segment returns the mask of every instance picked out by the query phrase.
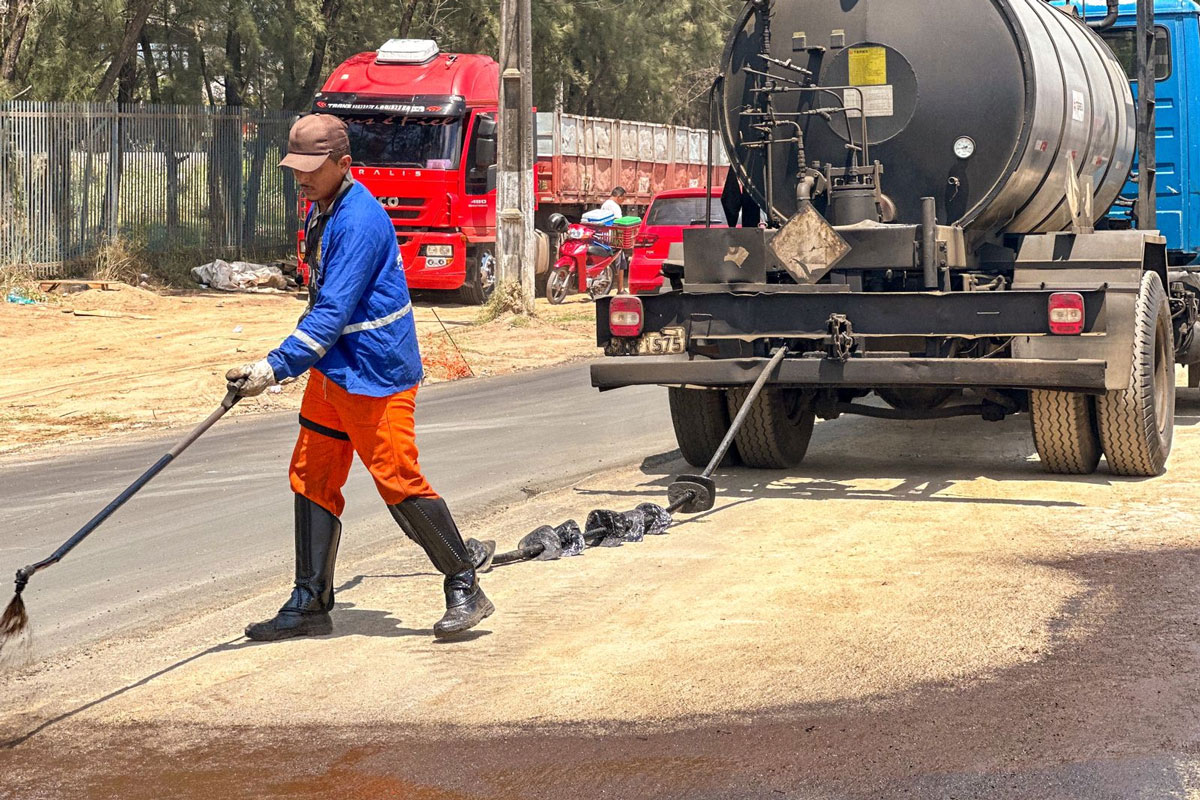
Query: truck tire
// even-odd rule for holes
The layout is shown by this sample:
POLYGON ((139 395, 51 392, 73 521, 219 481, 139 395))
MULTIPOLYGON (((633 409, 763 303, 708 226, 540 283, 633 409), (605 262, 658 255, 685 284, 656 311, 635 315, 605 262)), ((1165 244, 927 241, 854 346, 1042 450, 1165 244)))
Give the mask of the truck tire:
POLYGON ((1111 472, 1116 475, 1147 477, 1161 475, 1165 470, 1173 439, 1175 393, 1173 332, 1168 300, 1159 276, 1151 271, 1143 276, 1135 310, 1133 354, 1130 382, 1126 389, 1108 392, 1096 400, 1100 437, 1111 472))
MULTIPOLYGON (((677 443, 685 460, 694 467, 705 468, 715 453, 728 430, 730 423, 724 391, 669 387, 668 394, 671 415, 677 443)), ((735 441, 719 465, 725 467, 736 466, 739 461, 735 441)))
MULTIPOLYGON (((765 469, 779 469, 793 467, 801 463, 807 451, 816 417, 800 391, 770 387, 763 390, 757 398, 736 437, 739 454, 744 464, 751 467, 765 469)), ((738 387, 727 390, 728 413, 731 420, 736 416, 749 392, 749 387, 738 387)))
POLYGON ((495 288, 496 276, 496 265, 494 253, 490 247, 480 246, 469 252, 466 274, 466 281, 459 291, 462 301, 469 305, 482 305, 487 302, 495 288))
POLYGON ((1102 450, 1097 425, 1094 399, 1087 394, 1055 391, 1033 390, 1030 396, 1030 417, 1035 446, 1045 470, 1053 474, 1092 474, 1097 468, 1102 450))

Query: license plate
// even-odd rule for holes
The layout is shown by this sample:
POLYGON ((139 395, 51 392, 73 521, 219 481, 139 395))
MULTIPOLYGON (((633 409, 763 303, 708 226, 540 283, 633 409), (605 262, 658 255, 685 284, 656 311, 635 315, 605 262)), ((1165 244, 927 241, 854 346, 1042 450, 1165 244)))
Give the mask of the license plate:
POLYGON ((637 344, 637 356, 653 356, 682 354, 686 352, 686 343, 684 329, 680 327, 668 327, 657 333, 647 333, 640 337, 637 344))

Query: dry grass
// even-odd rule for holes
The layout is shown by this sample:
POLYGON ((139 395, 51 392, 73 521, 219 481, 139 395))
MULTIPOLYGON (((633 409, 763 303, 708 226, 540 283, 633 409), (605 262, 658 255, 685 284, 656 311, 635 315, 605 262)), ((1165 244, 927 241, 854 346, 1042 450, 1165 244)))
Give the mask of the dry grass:
POLYGON ((26 265, 16 264, 12 265, 0 265, 0 303, 11 294, 41 302, 47 297, 37 289, 37 279, 34 274, 32 268, 26 265))
POLYGON ((123 282, 132 285, 137 285, 143 272, 142 265, 144 257, 129 241, 119 238, 105 240, 96 253, 93 267, 90 271, 93 279, 103 281, 123 282))
POLYGON ((519 284, 514 282, 499 283, 488 301, 480 310, 477 320, 477 324, 485 324, 510 314, 523 315, 537 315, 532 299, 527 301, 524 297, 519 284))

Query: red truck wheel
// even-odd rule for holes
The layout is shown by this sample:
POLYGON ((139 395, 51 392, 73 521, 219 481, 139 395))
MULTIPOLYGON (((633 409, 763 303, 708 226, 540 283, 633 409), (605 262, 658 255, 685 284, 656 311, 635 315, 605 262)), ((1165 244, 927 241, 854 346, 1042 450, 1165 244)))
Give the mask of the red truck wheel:
POLYGON ((469 251, 465 283, 459 291, 463 302, 470 305, 482 305, 487 302, 495 288, 496 276, 496 267, 494 255, 490 247, 481 246, 469 251))

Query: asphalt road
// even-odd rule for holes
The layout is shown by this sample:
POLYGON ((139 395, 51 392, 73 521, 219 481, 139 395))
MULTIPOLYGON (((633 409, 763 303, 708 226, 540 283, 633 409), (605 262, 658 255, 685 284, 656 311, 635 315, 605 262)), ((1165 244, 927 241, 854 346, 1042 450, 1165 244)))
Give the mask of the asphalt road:
MULTIPOLYGON (((287 465, 298 427, 294 413, 224 419, 57 566, 36 576, 25 593, 37 616, 36 655, 45 656, 164 618, 185 616, 205 592, 201 606, 243 595, 253 586, 278 579, 282 598, 290 579, 292 540, 292 496, 287 483, 287 465)), ((480 380, 431 385, 419 391, 417 425, 421 463, 432 484, 464 521, 495 507, 567 485, 584 476, 674 448, 664 390, 650 387, 602 395, 590 387, 586 364, 480 380)), ((180 432, 137 442, 55 452, 50 456, 0 463, 0 570, 4 575, 46 556, 183 436, 180 432)), ((347 486, 342 547, 344 556, 365 555, 383 542, 404 538, 379 499, 367 472, 356 462, 347 486)))
MULTIPOLYGON (((435 642, 427 626, 441 609, 435 579, 382 512, 363 473, 354 477, 346 538, 364 557, 343 565, 333 635, 268 645, 238 640, 248 615, 265 612, 287 585, 290 525, 283 469, 295 424, 290 418, 231 420, 63 565, 39 577, 30 594, 40 642, 58 647, 125 626, 131 634, 0 674, 0 798, 341 798, 418 800, 572 798, 867 800, 1151 800, 1200 798, 1200 509, 1200 391, 1182 389, 1169 473, 1153 480, 1043 474, 1024 417, 897 423, 849 417, 818 424, 806 463, 791 471, 723 470, 717 508, 645 542, 556 562, 497 569, 484 582, 499 611, 471 635, 453 643, 435 642), (158 606, 191 619, 147 621, 158 606)), ((619 508, 659 497, 681 461, 643 458, 673 450, 663 395, 655 390, 593 395, 581 367, 433 389, 423 397, 421 431, 427 469, 478 531, 501 539, 597 506, 619 508), (500 510, 525 487, 546 493, 500 510)), ((0 491, 11 506, 0 544, 23 541, 12 521, 30 519, 29 538, 50 548, 158 454, 163 442, 84 451, 75 460, 0 467, 0 491)))

